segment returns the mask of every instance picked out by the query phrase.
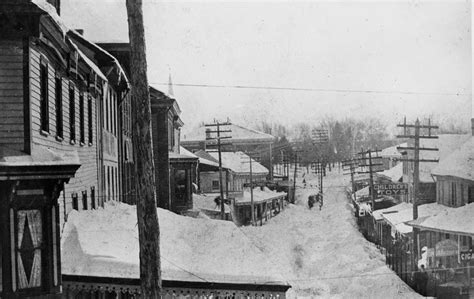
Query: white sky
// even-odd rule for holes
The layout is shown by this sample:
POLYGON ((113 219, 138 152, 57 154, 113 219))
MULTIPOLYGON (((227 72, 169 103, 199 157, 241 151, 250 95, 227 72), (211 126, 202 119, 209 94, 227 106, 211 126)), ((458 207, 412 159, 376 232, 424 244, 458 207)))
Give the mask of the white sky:
MULTIPOLYGON (((405 115, 411 118, 433 114, 435 121, 450 117, 469 126, 471 115, 471 10, 469 1, 374 1, 248 2, 226 1, 217 2, 145 1, 144 5, 146 29, 149 82, 165 92, 168 79, 170 72, 174 83, 220 85, 230 86, 239 85, 321 89, 383 91, 387 93, 335 92, 188 87, 174 86, 174 94, 181 107, 185 129, 189 129, 201 121, 230 118, 234 122, 242 124, 254 124, 264 120, 291 124, 299 121, 316 122, 325 115, 341 118, 352 115, 362 118, 368 115, 381 117, 393 126, 405 115), (428 93, 415 95, 396 93, 401 91, 428 93)), ((62 15, 72 27, 85 29, 85 36, 94 41, 128 41, 125 0, 62 0, 62 15)))

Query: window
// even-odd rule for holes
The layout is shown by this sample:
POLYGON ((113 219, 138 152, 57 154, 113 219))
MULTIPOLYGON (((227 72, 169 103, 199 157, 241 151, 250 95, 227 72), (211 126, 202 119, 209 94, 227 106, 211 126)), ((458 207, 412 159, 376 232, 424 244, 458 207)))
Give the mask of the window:
POLYGON ((455 206, 456 204, 456 186, 455 182, 452 182, 451 185, 451 206, 455 206))
POLYGON ((69 105, 70 133, 70 138, 72 142, 74 142, 76 138, 75 123, 75 93, 74 86, 70 83, 69 90, 69 105))
POLYGON ((89 95, 88 97, 88 137, 88 141, 89 145, 92 145, 93 143, 93 118, 92 103, 92 99, 89 95))
POLYGON ((48 66, 46 62, 41 61, 40 70, 40 122, 41 130, 45 132, 49 132, 49 105, 48 100, 49 102, 48 85, 48 66))
POLYGON ((73 193, 72 195, 71 193, 72 201, 72 207, 74 210, 78 210, 78 197, 77 193, 73 193))
POLYGON ((2 264, 3 263, 2 256, 2 250, 3 246, 1 238, 0 239, 0 297, 2 297, 1 294, 2 294, 3 286, 2 287, 3 283, 1 282, 3 282, 2 267, 3 269, 2 264))
POLYGON ((84 96, 82 92, 79 97, 79 123, 80 129, 79 127, 80 133, 80 141, 81 145, 84 144, 85 144, 85 128, 84 109, 84 96))
POLYGON ((93 185, 90 189, 91 203, 91 209, 96 209, 95 194, 95 188, 93 185))
POLYGON ((18 210, 16 222, 17 228, 16 234, 17 238, 16 253, 18 272, 18 289, 25 289, 38 288, 42 286, 42 250, 43 230, 42 223, 43 223, 41 210, 18 210))
POLYGON ((219 189, 219 181, 217 180, 213 180, 212 183, 212 189, 215 190, 219 189))
POLYGON ((62 81, 60 77, 56 77, 55 80, 55 96, 56 118, 56 135, 57 137, 62 139, 63 137, 63 126, 62 95, 62 81))
POLYGON ((87 191, 85 190, 86 191, 82 191, 82 200, 83 210, 87 210, 88 208, 87 195, 87 191))
POLYGON ((469 186, 468 189, 468 203, 473 203, 474 201, 474 186, 469 186))

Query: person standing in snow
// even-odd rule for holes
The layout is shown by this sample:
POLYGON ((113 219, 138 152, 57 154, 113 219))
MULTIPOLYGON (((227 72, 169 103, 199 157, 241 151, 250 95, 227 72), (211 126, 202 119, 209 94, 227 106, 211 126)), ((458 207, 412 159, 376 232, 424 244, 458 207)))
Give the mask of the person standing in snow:
POLYGON ((429 278, 429 277, 424 265, 421 265, 420 278, 419 276, 420 284, 420 289, 419 287, 420 293, 421 295, 426 296, 427 292, 427 286, 429 278))

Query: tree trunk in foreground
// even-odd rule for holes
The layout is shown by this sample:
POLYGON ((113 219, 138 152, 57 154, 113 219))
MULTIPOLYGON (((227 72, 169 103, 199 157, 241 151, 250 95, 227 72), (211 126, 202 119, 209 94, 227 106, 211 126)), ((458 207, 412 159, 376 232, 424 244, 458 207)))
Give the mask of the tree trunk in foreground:
POLYGON ((152 150, 150 97, 147 76, 147 69, 142 4, 142 0, 126 0, 128 18, 131 53, 131 83, 133 138, 133 146, 134 150, 137 198, 137 212, 139 236, 140 258, 140 274, 142 298, 160 298, 161 286, 161 273, 159 239, 159 228, 155 195, 155 183, 153 155, 152 150))

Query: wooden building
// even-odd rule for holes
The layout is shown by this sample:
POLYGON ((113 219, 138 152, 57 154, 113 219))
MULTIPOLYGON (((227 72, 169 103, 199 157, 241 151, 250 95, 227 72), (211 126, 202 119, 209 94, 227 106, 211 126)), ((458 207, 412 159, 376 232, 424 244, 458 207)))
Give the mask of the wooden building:
MULTIPOLYGON (((262 157, 261 158, 262 163, 267 169, 272 170, 273 168, 272 150, 276 137, 256 130, 250 129, 236 124, 232 124, 224 128, 231 131, 231 133, 225 133, 232 137, 230 145, 223 146, 223 151, 236 152, 240 151, 245 152, 260 152, 262 157)), ((211 147, 215 148, 216 142, 215 140, 205 140, 211 136, 209 132, 210 129, 202 126, 184 135, 181 144, 184 147, 193 152, 200 150, 205 150, 211 147)), ((272 172, 269 172, 270 179, 272 179, 272 172)))
MULTIPOLYGON (((131 204, 136 204, 134 181, 134 162, 133 153, 132 134, 131 99, 130 92, 126 91, 123 91, 118 98, 117 108, 118 112, 117 118, 118 158, 119 188, 119 201, 131 204)), ((105 50, 115 57, 123 68, 127 76, 130 76, 130 47, 129 43, 98 43, 98 46, 105 50)))
POLYGON ((192 208, 192 185, 196 178, 198 156, 182 154, 180 146, 180 131, 183 124, 179 116, 181 111, 176 100, 166 95, 157 89, 150 87, 150 91, 152 114, 152 127, 153 149, 155 164, 155 173, 157 201, 158 207, 170 210, 177 213, 181 213, 192 208))
MULTIPOLYGON (((420 147, 431 148, 438 148, 440 151, 420 151, 420 159, 439 159, 440 162, 462 144, 469 139, 470 135, 466 134, 441 134, 438 139, 420 139, 420 147)), ((420 203, 436 202, 436 183, 432 175, 431 171, 437 166, 438 162, 422 162, 419 167, 420 171, 419 198, 420 203)), ((408 194, 402 198, 404 202, 412 202, 413 194, 413 175, 414 163, 403 161, 403 182, 408 183, 408 194)), ((413 159, 413 151, 403 152, 404 158, 413 159)), ((411 140, 407 143, 409 147, 414 147, 413 140, 411 140)))
POLYGON ((117 106, 120 95, 126 91, 128 86, 126 76, 116 59, 98 46, 86 40, 77 32, 67 28, 59 16, 59 1, 31 0, 9 1, 0 2, 0 15, 2 20, 0 39, 0 102, 2 106, 0 121, 0 167, 2 190, 8 190, 0 200, 2 225, 0 242, 1 254, 0 296, 5 298, 47 296, 58 293, 61 285, 61 265, 59 255, 59 237, 60 229, 71 211, 94 209, 108 200, 117 198, 119 191, 117 143, 117 106))

